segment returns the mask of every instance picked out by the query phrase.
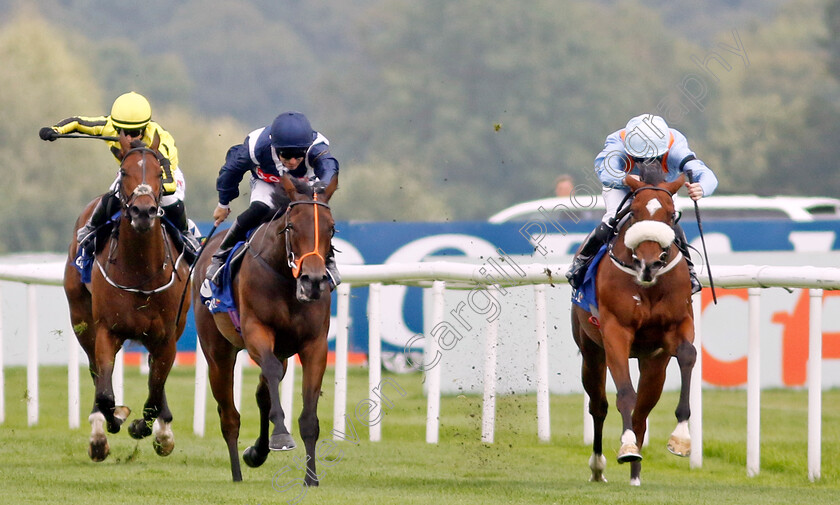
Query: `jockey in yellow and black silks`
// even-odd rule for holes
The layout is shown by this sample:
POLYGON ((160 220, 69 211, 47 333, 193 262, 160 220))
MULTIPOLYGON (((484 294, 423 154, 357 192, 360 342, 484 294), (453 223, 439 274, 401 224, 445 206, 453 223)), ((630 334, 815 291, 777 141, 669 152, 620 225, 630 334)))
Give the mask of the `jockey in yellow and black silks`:
MULTIPOLYGON (((50 127, 41 128, 38 135, 44 140, 53 141, 63 134, 78 133, 95 137, 116 137, 122 132, 131 140, 141 139, 146 145, 151 145, 156 134, 160 137, 159 150, 161 154, 161 164, 163 171, 163 195, 160 203, 167 221, 171 226, 171 235, 179 242, 183 242, 186 259, 193 261, 198 245, 198 240, 190 230, 183 201, 185 194, 185 179, 179 166, 178 151, 172 135, 151 119, 152 115, 151 107, 147 99, 134 91, 119 96, 113 103, 109 116, 76 116, 65 119, 50 127)), ((100 199, 85 226, 77 230, 77 237, 80 247, 92 252, 95 233, 120 206, 116 194, 119 174, 116 179, 106 194, 100 199)), ((120 150, 119 141, 106 140, 112 153, 117 156, 120 150)))

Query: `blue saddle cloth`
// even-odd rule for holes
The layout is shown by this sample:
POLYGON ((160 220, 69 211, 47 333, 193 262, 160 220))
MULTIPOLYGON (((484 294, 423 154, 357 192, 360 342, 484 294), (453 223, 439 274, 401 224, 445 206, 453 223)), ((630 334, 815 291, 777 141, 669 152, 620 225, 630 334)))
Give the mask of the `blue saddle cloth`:
MULTIPOLYGON (((74 259, 74 265, 77 271, 79 272, 82 282, 86 284, 91 282, 92 269, 95 257, 95 252, 98 248, 95 244, 92 249, 94 252, 88 255, 81 247, 77 247, 76 256, 74 259)), ((107 222, 101 226, 107 226, 112 225, 118 221, 121 215, 121 211, 117 211, 107 222)), ((95 242, 96 238, 93 239, 95 242)))
POLYGON ((221 286, 217 286, 215 283, 209 282, 204 283, 203 286, 210 285, 210 293, 207 293, 205 289, 200 290, 201 300, 208 308, 211 313, 225 312, 229 313, 233 312, 236 313, 236 320, 238 320, 238 311, 235 304, 232 289, 232 275, 231 260, 236 257, 236 253, 246 242, 238 242, 232 249, 225 263, 221 268, 221 286))
POLYGON ((579 288, 572 291, 572 302, 579 306, 585 310, 592 312, 598 308, 596 293, 596 279, 598 268, 600 261, 608 249, 607 245, 604 244, 589 264, 584 279, 579 288))

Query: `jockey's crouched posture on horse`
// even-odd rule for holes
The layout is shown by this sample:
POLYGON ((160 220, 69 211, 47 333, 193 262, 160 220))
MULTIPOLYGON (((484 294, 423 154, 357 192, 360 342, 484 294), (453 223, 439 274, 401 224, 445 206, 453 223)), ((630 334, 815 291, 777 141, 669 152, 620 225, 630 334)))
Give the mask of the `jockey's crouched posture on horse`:
MULTIPOLYGON (((151 145, 156 134, 160 137, 161 166, 163 170, 163 192, 161 204, 167 226, 179 249, 183 248, 185 258, 190 264, 194 262, 199 244, 198 240, 190 230, 183 201, 185 194, 185 180, 178 162, 178 152, 172 135, 151 119, 152 113, 148 100, 138 93, 130 92, 118 97, 114 102, 109 116, 84 117, 78 116, 65 119, 53 126, 41 128, 39 135, 42 140, 54 141, 61 135, 75 132, 96 137, 113 137, 122 132, 131 140, 141 139, 146 145, 151 145)), ((86 224, 76 232, 80 249, 84 249, 87 255, 92 255, 96 233, 120 207, 118 195, 119 174, 110 189, 98 202, 86 224)), ((120 152, 119 141, 105 140, 116 157, 120 152)))
MULTIPOLYGON (((617 224, 614 219, 619 207, 629 192, 629 188, 622 183, 626 175, 638 175, 640 166, 653 164, 665 172, 667 182, 675 181, 683 172, 690 174, 689 181, 685 184, 690 198, 695 201, 714 192, 718 183, 716 176, 689 148, 686 137, 676 129, 670 128, 661 117, 650 114, 644 114, 631 119, 624 128, 607 136, 604 148, 595 159, 595 170, 603 185, 602 193, 606 208, 606 212, 601 224, 583 241, 566 276, 573 288, 577 289, 583 281, 588 265, 603 245, 613 236, 617 224)), ((693 293, 699 292, 702 288, 697 278, 689 254, 685 235, 679 224, 674 224, 676 243, 688 263, 693 293)))
MULTIPOLYGON (((307 117, 299 112, 284 112, 277 117, 270 126, 260 128, 251 132, 242 143, 228 149, 225 164, 221 167, 216 186, 219 196, 219 202, 213 214, 216 226, 225 220, 230 213, 229 203, 239 195, 238 186, 246 172, 251 172, 250 185, 251 189, 250 206, 236 218, 225 236, 206 271, 206 279, 218 285, 221 283, 220 269, 237 243, 246 239, 247 232, 256 227, 275 213, 279 217, 287 209, 273 209, 272 196, 276 184, 280 183, 282 174, 287 173, 294 177, 305 178, 310 184, 319 181, 327 185, 339 172, 339 163, 330 153, 328 140, 318 132, 313 130, 307 117)), ((325 262, 332 289, 339 284, 340 280, 332 249, 325 262)))

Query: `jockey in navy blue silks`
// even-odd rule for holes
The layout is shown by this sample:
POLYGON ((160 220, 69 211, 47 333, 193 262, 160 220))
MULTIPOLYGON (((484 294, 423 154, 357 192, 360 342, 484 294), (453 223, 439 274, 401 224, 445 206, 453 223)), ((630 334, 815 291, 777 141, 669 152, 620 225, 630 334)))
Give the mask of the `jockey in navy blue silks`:
MULTIPOLYGON (((221 276, 217 274, 235 245, 246 238, 246 233, 264 221, 273 210, 272 196, 275 184, 280 183, 283 173, 306 179, 311 183, 320 181, 326 185, 339 171, 339 163, 330 153, 328 140, 318 132, 313 130, 307 117, 299 112, 284 112, 275 119, 270 127, 262 127, 250 133, 241 144, 235 145, 228 150, 225 163, 220 170, 216 185, 219 196, 219 202, 213 214, 216 226, 230 215, 229 203, 240 195, 238 187, 246 172, 251 172, 251 185, 250 205, 231 225, 207 269, 206 278, 219 285, 221 276)), ((340 280, 332 251, 326 259, 327 272, 333 288, 340 280)))

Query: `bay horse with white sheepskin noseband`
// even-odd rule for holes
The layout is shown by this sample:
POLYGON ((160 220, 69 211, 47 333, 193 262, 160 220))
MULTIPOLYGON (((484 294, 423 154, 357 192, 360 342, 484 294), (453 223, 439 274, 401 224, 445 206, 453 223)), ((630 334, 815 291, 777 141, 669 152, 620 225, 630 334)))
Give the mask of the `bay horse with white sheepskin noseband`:
POLYGON ((666 375, 666 368, 672 356, 677 358, 681 376, 681 389, 676 414, 678 423, 668 442, 668 448, 674 455, 689 456, 690 438, 688 429, 690 376, 696 357, 690 277, 687 264, 674 243, 675 210, 672 197, 684 183, 684 175, 672 183, 664 183, 661 171, 643 172, 641 181, 629 175, 624 182, 633 192, 629 216, 612 245, 608 255, 604 255, 597 268, 596 285, 598 308, 596 317, 577 305, 572 306, 572 333, 582 355, 582 382, 590 401, 589 411, 594 421, 593 452, 589 461, 592 481, 607 481, 603 474, 607 462, 602 452, 603 424, 609 407, 605 391, 606 373, 608 368, 617 389, 616 405, 622 419, 621 445, 618 455, 618 463, 631 462, 630 485, 640 485, 641 459, 640 447, 645 437, 647 417, 660 398, 666 375), (638 358, 640 375, 637 394, 631 381, 628 358, 638 358))
MULTIPOLYGON (((254 445, 244 450, 243 459, 249 467, 258 467, 264 463, 270 451, 295 449, 295 442, 284 425, 285 415, 280 404, 278 386, 286 372, 287 360, 299 356, 303 371, 303 408, 299 418, 300 434, 305 446, 307 467, 304 483, 309 486, 318 486, 315 447, 320 432, 317 408, 327 357, 331 299, 325 261, 330 251, 334 222, 328 202, 337 187, 338 177, 333 178, 327 186, 320 184, 311 187, 305 182, 294 182, 285 174, 275 193, 275 206, 279 209, 288 206, 282 216, 258 227, 251 236, 239 270, 232 282, 233 297, 239 312, 241 335, 226 312, 212 314, 200 300, 200 281, 193 282, 195 319, 201 346, 208 362, 211 389, 218 405, 222 434, 228 448, 233 481, 242 481, 237 445, 241 419, 233 400, 233 371, 238 351, 244 348, 261 369, 256 398, 260 413, 260 434, 254 445), (269 420, 274 426, 269 436, 269 420)), ((203 279, 212 254, 204 254, 197 263, 195 279, 203 279)), ((206 243, 211 253, 222 242, 220 236, 206 243)))
MULTIPOLYGON (((149 352, 148 396, 143 409, 143 417, 133 421, 129 427, 130 436, 139 439, 154 433, 153 447, 160 456, 167 456, 174 448, 174 436, 170 427, 173 417, 167 403, 164 387, 175 358, 177 341, 184 329, 189 299, 184 300, 182 316, 176 321, 181 293, 187 281, 189 265, 179 255, 159 219, 162 215, 160 204, 163 174, 159 160, 159 135, 148 148, 140 141, 131 142, 121 133, 120 144, 119 198, 122 212, 114 234, 96 253, 90 283, 85 285, 74 265, 77 248, 75 234, 70 246, 65 270, 64 285, 74 331, 89 360, 89 367, 96 391, 93 409, 89 419, 92 429, 88 453, 93 461, 102 461, 110 454, 105 430, 116 434, 131 411, 128 407, 116 405, 112 383, 115 356, 126 340, 141 342, 149 352)), ((96 205, 90 202, 75 223, 74 231, 83 225, 96 205)))

